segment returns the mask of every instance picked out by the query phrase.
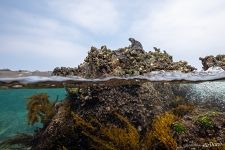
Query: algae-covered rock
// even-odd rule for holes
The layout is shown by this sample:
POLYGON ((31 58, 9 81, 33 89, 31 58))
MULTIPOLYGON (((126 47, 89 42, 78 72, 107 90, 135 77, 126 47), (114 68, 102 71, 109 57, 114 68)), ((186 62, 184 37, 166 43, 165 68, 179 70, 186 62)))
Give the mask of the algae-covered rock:
POLYGON ((56 114, 52 119, 50 123, 47 127, 42 128, 36 131, 36 133, 33 138, 33 142, 32 149, 35 150, 54 150, 52 149, 59 150, 63 150, 63 147, 69 145, 73 148, 71 149, 79 149, 77 142, 79 142, 79 138, 76 135, 76 131, 75 133, 73 121, 70 112, 69 105, 67 105, 67 102, 63 102, 65 103, 60 107, 58 112, 56 114))
MULTIPOLYGON (((65 102, 60 105, 57 112, 48 125, 37 132, 34 136, 33 143, 33 149, 62 149, 64 145, 68 149, 88 149, 92 147, 96 147, 96 143, 92 143, 91 141, 96 139, 95 135, 107 141, 110 139, 101 137, 103 133, 110 137, 116 135, 110 135, 112 128, 115 129, 119 137, 123 138, 119 131, 124 131, 124 135, 129 135, 126 131, 126 127, 113 117, 114 114, 118 114, 127 120, 127 124, 134 129, 137 134, 132 138, 137 139, 136 135, 141 137, 144 135, 151 136, 147 134, 147 130, 156 116, 162 113, 166 109, 168 101, 175 98, 169 84, 144 82, 120 80, 114 81, 106 83, 100 83, 85 85, 80 84, 76 87, 71 88, 67 88, 68 95, 65 102), (73 114, 76 114, 76 122, 73 118, 73 114), (158 92, 158 88, 164 89, 158 92), (93 130, 88 128, 94 128, 93 130)), ((141 142, 140 140, 135 142, 141 142)))

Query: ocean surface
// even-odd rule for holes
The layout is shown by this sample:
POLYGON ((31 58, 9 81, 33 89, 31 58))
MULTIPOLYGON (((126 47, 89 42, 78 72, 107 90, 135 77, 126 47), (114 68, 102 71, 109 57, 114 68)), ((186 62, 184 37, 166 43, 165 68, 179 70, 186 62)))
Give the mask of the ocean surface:
POLYGON ((27 112, 26 108, 27 98, 33 95, 33 94, 42 93, 46 93, 49 95, 49 99, 55 101, 56 99, 61 100, 62 100, 66 97, 65 96, 66 93, 64 88, 52 88, 50 89, 0 89, 0 141, 6 138, 14 135, 18 133, 31 133, 35 130, 34 129, 41 126, 41 124, 36 124, 33 126, 29 126, 27 122, 27 112))

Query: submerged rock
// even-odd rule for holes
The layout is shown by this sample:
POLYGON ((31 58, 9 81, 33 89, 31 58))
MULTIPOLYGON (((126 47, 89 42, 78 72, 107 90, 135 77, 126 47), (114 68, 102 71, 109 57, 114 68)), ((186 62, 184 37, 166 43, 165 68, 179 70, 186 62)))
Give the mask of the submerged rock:
POLYGON ((124 81, 119 83, 113 82, 106 84, 93 84, 86 86, 80 84, 74 88, 67 88, 68 95, 67 100, 60 105, 56 114, 48 125, 40 130, 34 135, 32 149, 66 149, 70 150, 77 149, 81 150, 86 149, 117 149, 121 150, 125 149, 127 145, 133 149, 137 150, 160 149, 187 149, 196 148, 195 146, 200 144, 199 149, 204 149, 203 145, 208 143, 209 140, 213 139, 214 143, 219 143, 218 148, 223 150, 224 136, 224 126, 225 116, 224 112, 217 111, 209 109, 210 107, 204 108, 200 105, 194 105, 181 97, 174 94, 174 88, 178 89, 176 84, 172 85, 168 83, 158 82, 138 82, 124 81), (134 144, 129 142, 134 140, 134 144), (148 141, 143 140, 147 138, 148 141))
POLYGON ((78 82, 72 83, 66 87, 67 95, 64 101, 55 103, 49 102, 47 94, 34 96, 30 97, 35 100, 28 104, 32 105, 28 110, 28 114, 33 113, 35 117, 30 117, 35 123, 39 122, 43 123, 43 127, 36 130, 29 143, 28 143, 32 150, 46 149, 67 150, 79 149, 77 150, 91 149, 95 150, 108 149, 116 149, 121 150, 128 149, 138 150, 161 149, 190 149, 195 148, 204 149, 203 145, 208 143, 213 140, 214 143, 220 143, 217 149, 223 149, 225 127, 224 126, 225 117, 224 110, 224 102, 219 103, 215 100, 224 100, 224 83, 198 83, 194 89, 190 82, 181 86, 178 82, 151 82, 146 80, 130 79, 110 79, 112 80, 102 81, 78 82), (200 148, 195 146, 200 144, 200 148))
MULTIPOLYGON (((128 123, 134 128, 136 128, 140 136, 146 132, 148 128, 152 123, 154 118, 165 111, 168 106, 168 100, 175 99, 175 95, 174 95, 170 85, 166 83, 158 83, 131 81, 117 81, 116 80, 106 83, 100 83, 85 85, 80 84, 75 87, 66 89, 68 94, 68 95, 65 101, 61 103, 57 109, 56 115, 52 118, 50 123, 42 129, 38 130, 33 139, 33 145, 32 149, 59 149, 65 147, 68 149, 89 149, 91 145, 90 139, 83 135, 84 130, 82 128, 88 125, 88 128, 92 128, 91 123, 101 125, 102 127, 107 124, 118 125, 118 128, 122 128, 123 125, 114 118, 114 114, 118 114, 127 119, 128 123), (70 114, 75 114, 81 118, 78 122, 74 122, 74 117, 70 114), (76 128, 78 123, 81 123, 83 127, 76 128)), ((97 128, 96 132, 100 132, 101 129, 97 128)), ((89 129, 85 132, 92 132, 89 129)))
POLYGON ((175 98, 169 84, 159 83, 154 84, 149 82, 145 83, 138 83, 129 85, 129 82, 123 85, 113 85, 116 81, 110 85, 104 85, 106 84, 100 85, 98 84, 93 86, 80 89, 80 96, 70 97, 72 109, 78 114, 85 117, 88 116, 94 116, 100 119, 100 118, 106 121, 110 121, 110 118, 107 119, 107 116, 109 116, 115 112, 127 117, 136 127, 141 126, 144 130, 149 125, 153 117, 161 112, 166 106, 167 101, 175 98), (164 90, 158 91, 159 88, 164 90))
POLYGON ((88 54, 83 63, 76 68, 69 68, 63 67, 59 68, 59 67, 55 68, 52 75, 63 76, 79 76, 87 78, 97 78, 111 76, 125 76, 142 75, 147 72, 163 70, 169 71, 176 70, 183 72, 190 72, 197 69, 189 65, 185 61, 173 62, 172 56, 171 56, 165 51, 161 52, 159 48, 154 48, 155 52, 149 51, 150 52, 145 52, 140 42, 132 38, 129 38, 132 44, 128 47, 120 48, 117 50, 111 50, 104 46, 99 49, 92 47, 88 54))

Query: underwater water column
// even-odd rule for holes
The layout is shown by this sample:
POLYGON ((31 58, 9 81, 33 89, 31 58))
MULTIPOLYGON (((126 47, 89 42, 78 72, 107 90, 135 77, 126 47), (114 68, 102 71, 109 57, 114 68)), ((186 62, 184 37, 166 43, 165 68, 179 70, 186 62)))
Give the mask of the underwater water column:
POLYGON ((27 122, 27 112, 26 108, 27 98, 33 95, 33 94, 42 93, 46 93, 49 95, 49 99, 54 101, 57 99, 62 101, 65 97, 65 93, 66 95, 65 89, 61 88, 54 89, 50 88, 52 89, 1 89, 0 92, 0 141, 6 138, 14 135, 18 133, 32 133, 36 127, 41 127, 41 124, 37 124, 33 126, 29 126, 27 122))

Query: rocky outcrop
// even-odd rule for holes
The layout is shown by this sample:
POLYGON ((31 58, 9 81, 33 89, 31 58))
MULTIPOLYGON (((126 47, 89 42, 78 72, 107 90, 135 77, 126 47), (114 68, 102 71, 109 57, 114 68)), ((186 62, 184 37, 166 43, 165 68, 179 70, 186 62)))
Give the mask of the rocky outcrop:
POLYGON ((201 67, 205 70, 206 70, 211 67, 221 67, 224 71, 225 69, 225 55, 218 55, 215 57, 212 55, 208 56, 207 56, 203 58, 199 57, 201 58, 199 58, 202 62, 203 67, 201 67))
POLYGON ((184 72, 190 72, 196 69, 188 64, 186 61, 173 62, 172 56, 171 56, 165 51, 161 52, 159 48, 154 48, 155 51, 146 52, 142 49, 142 45, 137 41, 132 38, 128 39, 133 43, 129 47, 121 48, 117 50, 111 50, 104 46, 99 49, 92 47, 83 63, 76 68, 64 68, 66 67, 59 68, 55 68, 52 74, 62 76, 71 76, 75 75, 87 78, 95 78, 111 76, 125 76, 142 75, 149 72, 154 71, 164 70, 169 71, 176 70, 184 72))

